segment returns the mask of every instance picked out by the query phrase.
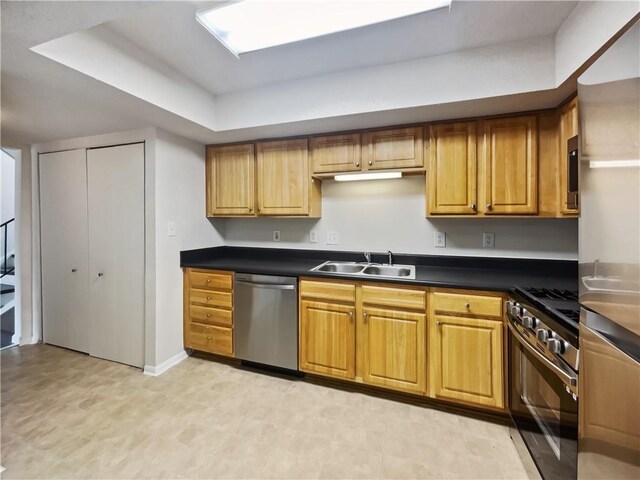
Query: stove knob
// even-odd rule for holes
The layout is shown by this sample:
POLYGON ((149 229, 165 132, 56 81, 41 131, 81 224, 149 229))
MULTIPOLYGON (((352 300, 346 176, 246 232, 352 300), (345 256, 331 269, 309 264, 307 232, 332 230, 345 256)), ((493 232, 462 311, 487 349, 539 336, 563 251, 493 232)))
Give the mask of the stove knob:
POLYGON ((548 330, 544 329, 538 329, 536 332, 536 336, 539 341, 543 343, 545 343, 549 337, 549 333, 548 330))
POLYGON ((536 318, 528 315, 525 315, 522 319, 523 326, 529 329, 535 330, 534 329, 536 328, 538 321, 536 318))
POLYGON ((563 340, 555 339, 557 338, 553 338, 548 340, 548 346, 551 352, 555 354, 563 354, 565 350, 565 343, 563 340))
POLYGON ((521 307, 516 303, 517 304, 513 304, 510 311, 513 316, 517 317, 521 315, 522 311, 521 307))
POLYGON ((510 313, 514 305, 513 301, 509 300, 507 300, 505 304, 505 308, 508 313, 510 313))

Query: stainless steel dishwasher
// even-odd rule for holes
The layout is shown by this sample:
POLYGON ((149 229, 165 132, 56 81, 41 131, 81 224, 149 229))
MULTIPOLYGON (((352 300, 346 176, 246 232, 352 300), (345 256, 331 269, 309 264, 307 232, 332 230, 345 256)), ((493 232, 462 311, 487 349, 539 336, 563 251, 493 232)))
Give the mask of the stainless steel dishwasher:
POLYGON ((251 362, 293 370, 298 370, 298 332, 297 309, 297 278, 276 276, 236 273, 234 279, 234 319, 235 357, 251 362))

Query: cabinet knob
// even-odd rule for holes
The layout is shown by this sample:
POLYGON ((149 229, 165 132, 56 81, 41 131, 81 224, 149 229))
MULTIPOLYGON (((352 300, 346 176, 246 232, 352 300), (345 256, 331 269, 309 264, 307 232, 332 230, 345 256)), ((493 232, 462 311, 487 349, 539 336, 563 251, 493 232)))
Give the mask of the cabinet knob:
POLYGON ((253 212, 253 207, 249 207, 249 212, 253 212))
POLYGON ((436 325, 439 326, 443 325, 442 324, 442 322, 440 321, 436 321, 436 325))
POLYGON ((356 161, 355 164, 356 167, 360 167, 360 162, 358 161, 356 161))
POLYGON ((489 210, 492 210, 492 205, 491 203, 487 203, 486 207, 488 211, 489 210))
POLYGON ((76 268, 72 268, 71 271, 72 273, 76 273, 77 271, 77 269, 76 268))
POLYGON ((465 305, 464 305, 467 310, 470 309, 470 305, 469 303, 465 303, 465 305))
POLYGON ((363 319, 365 323, 366 323, 368 316, 368 315, 365 311, 363 314, 363 319))
POLYGON ((211 339, 211 337, 209 336, 207 336, 207 341, 210 341, 211 339))
POLYGON ((207 283, 210 283, 211 281, 211 279, 207 279, 207 283))
POLYGON ((474 202, 471 206, 471 207, 473 211, 477 211, 477 206, 474 202))
POLYGON ((373 161, 371 160, 369 160, 368 163, 369 166, 373 165, 373 161))
POLYGON ((211 300, 211 296, 207 296, 206 298, 207 300, 211 300))
POLYGON ((349 312, 348 315, 351 319, 353 317, 353 313, 351 312, 349 312))
POLYGON ((261 210, 261 207, 258 207, 258 212, 262 211, 261 210))
POLYGON ((207 313, 206 317, 207 315, 207 318, 211 317, 211 314, 209 313, 207 313))

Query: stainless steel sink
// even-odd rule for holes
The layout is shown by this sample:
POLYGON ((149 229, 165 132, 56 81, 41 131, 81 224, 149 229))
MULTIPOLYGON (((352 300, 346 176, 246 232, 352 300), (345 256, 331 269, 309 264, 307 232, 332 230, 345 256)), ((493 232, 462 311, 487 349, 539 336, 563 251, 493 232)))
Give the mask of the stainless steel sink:
POLYGON ((380 266, 368 266, 364 269, 362 273, 368 275, 382 276, 391 277, 410 277, 415 278, 415 272, 411 266, 391 266, 384 265, 380 266))
POLYGON ((415 266, 409 265, 386 265, 351 262, 343 262, 327 261, 309 270, 312 271, 323 272, 351 276, 376 277, 392 278, 415 279, 415 266))
POLYGON ((310 270, 312 271, 316 271, 336 273, 346 274, 350 274, 359 273, 365 268, 364 265, 353 262, 326 262, 310 270))

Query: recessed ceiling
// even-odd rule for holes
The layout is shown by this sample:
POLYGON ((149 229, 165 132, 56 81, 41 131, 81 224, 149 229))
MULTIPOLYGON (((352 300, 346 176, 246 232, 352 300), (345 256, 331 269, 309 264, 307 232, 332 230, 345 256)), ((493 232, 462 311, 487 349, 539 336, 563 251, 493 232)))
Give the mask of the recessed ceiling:
POLYGON ((390 64, 457 51, 497 44, 528 38, 552 35, 575 6, 575 1, 477 1, 463 2, 454 0, 450 10, 442 9, 348 31, 246 54, 237 59, 196 21, 195 12, 210 7, 212 2, 167 2, 107 23, 107 27, 140 46, 216 95, 302 78, 369 66, 390 64))

